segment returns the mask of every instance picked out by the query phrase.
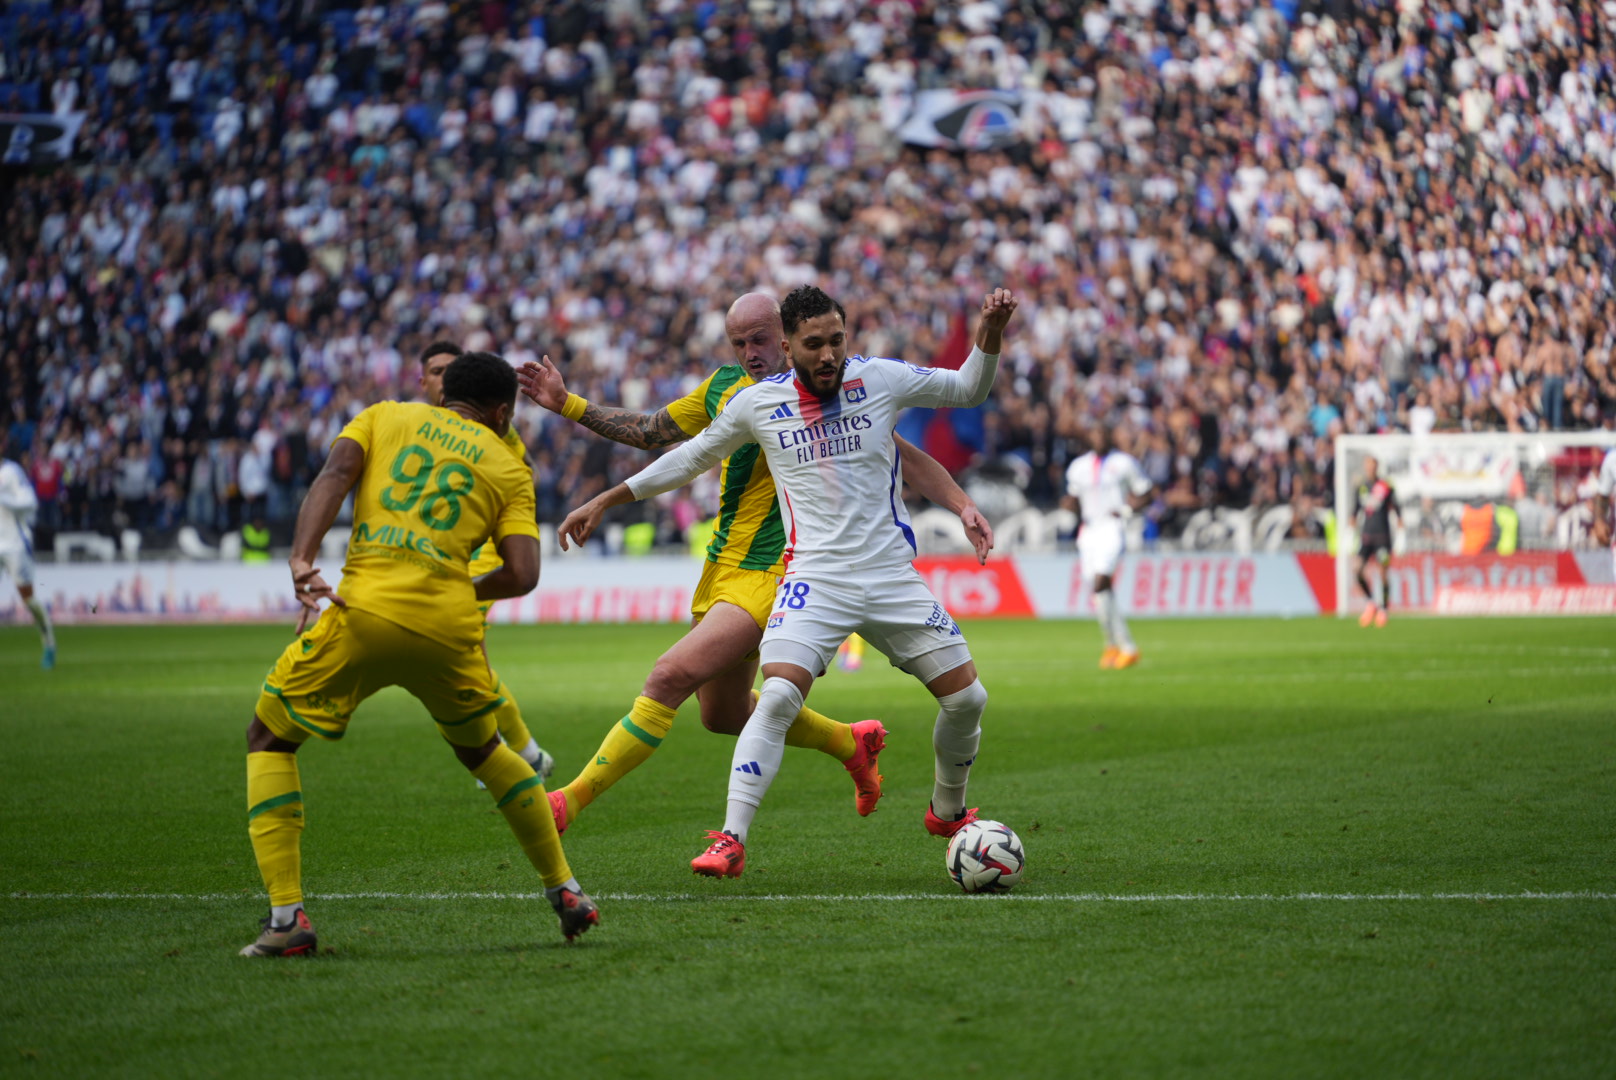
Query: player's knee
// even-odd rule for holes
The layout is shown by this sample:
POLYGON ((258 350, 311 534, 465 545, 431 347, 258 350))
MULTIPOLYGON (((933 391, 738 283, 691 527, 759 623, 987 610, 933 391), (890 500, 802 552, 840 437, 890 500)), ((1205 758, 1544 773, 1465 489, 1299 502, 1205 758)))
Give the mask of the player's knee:
POLYGON ((467 747, 451 744, 456 757, 468 771, 475 771, 493 754, 500 744, 497 734, 483 745, 476 747, 467 747))
POLYGON ((979 679, 975 679, 963 689, 939 698, 939 705, 942 710, 955 716, 977 718, 984 712, 988 699, 988 693, 979 679))
POLYGON ((1113 579, 1111 575, 1097 575, 1094 582, 1094 592, 1107 592, 1111 590, 1113 585, 1113 579))
POLYGON ((675 708, 698 689, 703 680, 685 664, 665 656, 658 660, 647 679, 642 690, 643 695, 675 708))
POLYGON ((246 729, 246 739, 249 752, 295 753, 301 744, 280 738, 255 715, 246 729))
POLYGON ((782 735, 795 719, 803 705, 805 696, 801 689, 787 678, 777 676, 764 679, 755 710, 754 708, 750 723, 766 723, 778 729, 782 735))

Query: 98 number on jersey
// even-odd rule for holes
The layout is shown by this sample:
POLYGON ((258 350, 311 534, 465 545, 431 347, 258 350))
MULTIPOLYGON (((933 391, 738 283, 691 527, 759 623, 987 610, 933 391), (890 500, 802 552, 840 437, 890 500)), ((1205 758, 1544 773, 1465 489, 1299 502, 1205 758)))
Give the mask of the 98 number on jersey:
POLYGON ((475 477, 469 468, 458 462, 448 462, 438 465, 430 451, 420 445, 409 445, 402 449, 390 465, 390 474, 398 483, 383 490, 379 500, 386 509, 406 513, 415 508, 420 500, 418 515, 429 528, 438 531, 453 529, 461 515, 461 498, 470 495, 476 485, 475 477), (436 485, 421 501, 430 480, 436 485))

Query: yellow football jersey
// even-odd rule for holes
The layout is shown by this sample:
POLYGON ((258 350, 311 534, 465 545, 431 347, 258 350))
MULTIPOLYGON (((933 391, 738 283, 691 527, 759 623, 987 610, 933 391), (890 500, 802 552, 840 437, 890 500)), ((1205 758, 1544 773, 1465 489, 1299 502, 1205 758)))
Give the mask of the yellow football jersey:
MULTIPOLYGON (((756 443, 744 446, 722 462, 721 499, 714 533, 706 551, 709 562, 783 574, 782 558, 786 537, 771 474, 760 447, 756 443)), ((735 393, 755 382, 741 365, 727 365, 714 372, 694 392, 668 405, 671 416, 688 435, 695 436, 716 418, 735 393)))
MULTIPOLYGON (((504 564, 494 542, 487 542, 474 553, 469 568, 469 574, 473 579, 497 569, 504 564)), ((504 440, 505 444, 512 454, 527 468, 526 449, 520 435, 514 426, 507 430, 504 440)))
POLYGON ((354 494, 354 525, 339 593, 348 604, 450 645, 472 644, 481 639, 482 624, 468 567, 471 552, 487 540, 516 535, 539 536, 530 470, 510 452, 493 430, 446 409, 415 403, 384 402, 367 408, 339 433, 365 450, 365 464, 354 494))

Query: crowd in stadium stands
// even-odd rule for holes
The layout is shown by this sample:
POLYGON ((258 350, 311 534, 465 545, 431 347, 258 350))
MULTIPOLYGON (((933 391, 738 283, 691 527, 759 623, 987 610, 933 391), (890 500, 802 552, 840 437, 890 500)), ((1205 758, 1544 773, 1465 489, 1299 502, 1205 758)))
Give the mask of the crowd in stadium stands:
MULTIPOLYGON (((1537 0, 966 2, 923 0, 664 0, 336 3, 313 0, 8 3, 0 17, 0 112, 84 112, 72 162, 0 177, 0 388, 12 450, 34 475, 46 529, 226 530, 260 515, 284 530, 331 437, 368 402, 413 395, 420 348, 441 337, 522 361, 549 352, 584 397, 637 409, 659 408, 728 358, 722 313, 738 292, 816 281, 848 305, 855 351, 924 362, 940 357, 983 291, 1002 283, 1024 295, 994 397, 978 418, 946 418, 922 434, 943 458, 1013 477, 1034 505, 1052 506, 1089 429, 1109 424, 1159 487, 1151 525, 1166 533, 1201 506, 1327 505, 1334 432, 1595 428, 1616 408, 1616 2, 1537 0), (1020 92, 1020 138, 991 152, 905 147, 892 132, 919 90, 993 87, 1020 92)), ((522 409, 544 519, 552 521, 645 461, 537 409, 522 409)), ((668 532, 691 522, 709 490, 649 509, 668 532)))

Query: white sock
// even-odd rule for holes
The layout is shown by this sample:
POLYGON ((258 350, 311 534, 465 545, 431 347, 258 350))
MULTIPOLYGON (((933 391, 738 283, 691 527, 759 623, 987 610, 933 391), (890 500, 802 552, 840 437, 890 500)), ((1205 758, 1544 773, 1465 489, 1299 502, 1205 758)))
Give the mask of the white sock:
POLYGON ((778 770, 783 756, 786 733, 803 706, 804 696, 788 679, 773 677, 765 680, 752 713, 738 738, 732 761, 727 813, 724 829, 744 844, 755 813, 778 770))
POLYGON ((566 882, 561 885, 553 887, 546 887, 544 891, 547 899, 554 900, 564 890, 568 890, 579 893, 583 892, 575 877, 571 877, 566 882))
POLYGON ((271 925, 278 927, 283 927, 291 923, 295 918, 295 913, 304 906, 300 903, 288 905, 272 905, 271 925))
POLYGON ((978 679, 963 690, 938 698, 939 710, 934 729, 935 781, 931 804, 934 815, 944 820, 955 818, 965 807, 965 797, 971 766, 977 755, 981 737, 980 720, 988 699, 986 690, 978 679))
POLYGON ((1131 653, 1136 650, 1135 643, 1131 636, 1127 623, 1118 603, 1115 599, 1112 591, 1108 591, 1107 595, 1112 597, 1110 608, 1111 628, 1108 636, 1124 653, 1131 653))
POLYGON ((1113 627, 1116 604, 1113 590, 1107 589, 1094 593, 1094 601, 1097 613, 1097 620, 1104 635, 1106 646, 1113 647, 1118 644, 1114 637, 1114 631, 1113 627))
POLYGON ((45 646, 52 648, 55 644, 53 627, 46 607, 36 595, 27 599, 25 603, 40 631, 45 646))
POLYGON ((528 743, 520 749, 512 748, 531 766, 536 768, 540 758, 541 750, 535 739, 530 737, 528 743))

